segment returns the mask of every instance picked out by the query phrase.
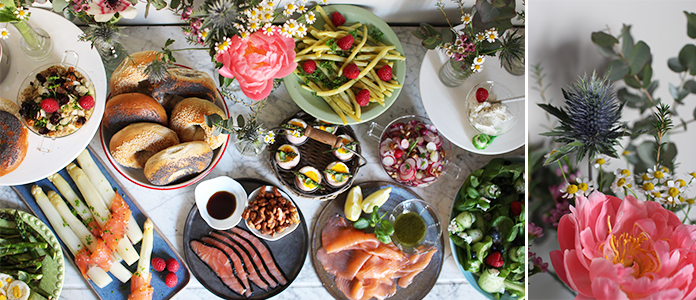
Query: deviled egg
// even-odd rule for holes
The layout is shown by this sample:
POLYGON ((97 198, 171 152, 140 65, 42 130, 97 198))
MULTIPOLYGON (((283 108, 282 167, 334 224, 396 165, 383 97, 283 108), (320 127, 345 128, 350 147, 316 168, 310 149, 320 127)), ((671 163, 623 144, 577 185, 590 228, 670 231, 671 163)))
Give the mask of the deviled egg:
POLYGON ((316 121, 316 124, 318 124, 313 126, 313 127, 330 133, 333 134, 336 132, 336 127, 332 126, 333 124, 319 120, 318 118, 316 121))
POLYGON ((0 273, 0 290, 5 291, 5 292, 8 290, 9 286, 14 280, 14 278, 10 275, 4 273, 0 273))
MULTIPOLYGON (((298 130, 286 129, 285 131, 286 137, 290 143, 296 145, 300 145, 306 142, 308 137, 298 130)), ((307 123, 300 119, 295 118, 290 120, 287 124, 291 126, 300 127, 303 129, 307 129, 307 123)))
POLYGON ((343 185, 348 182, 349 178, 352 177, 346 164, 336 161, 338 162, 333 162, 328 165, 324 171, 324 173, 326 180, 330 185, 335 187, 339 187, 343 185))
POLYGON ((283 144, 285 145, 280 146, 277 151, 275 157, 277 163, 280 168, 288 170, 293 168, 299 164, 300 158, 300 152, 298 148, 292 145, 288 144, 283 144))
POLYGON ((305 166, 300 169, 299 172, 295 172, 296 178, 295 182, 298 188, 306 192, 311 192, 321 187, 321 183, 322 179, 320 173, 316 168, 309 166, 305 166))
POLYGON ((31 293, 31 291, 27 284, 19 280, 14 280, 9 286, 6 295, 8 300, 27 300, 31 293))
MULTIPOLYGON (((339 149, 333 151, 333 153, 339 160, 344 161, 350 160, 354 155, 354 153, 348 150, 343 148, 339 148, 339 149)), ((350 145, 348 145, 354 141, 350 136, 346 135, 339 135, 339 137, 343 139, 343 144, 349 146, 344 146, 356 152, 356 148, 355 144, 350 145)))

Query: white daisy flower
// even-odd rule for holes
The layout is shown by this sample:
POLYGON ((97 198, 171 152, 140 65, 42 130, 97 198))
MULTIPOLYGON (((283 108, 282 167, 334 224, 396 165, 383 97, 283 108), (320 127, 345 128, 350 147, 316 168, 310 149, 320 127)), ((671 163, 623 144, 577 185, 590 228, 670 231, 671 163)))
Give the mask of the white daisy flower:
POLYGON ((275 134, 271 131, 269 131, 264 137, 264 142, 268 144, 273 144, 275 141, 275 134))
POLYGON ((617 169, 615 172, 616 177, 610 188, 617 195, 626 188, 632 188, 632 182, 633 177, 629 175, 632 173, 627 169, 617 169))
MULTIPOLYGON (((681 183, 677 181, 670 180, 668 181, 667 182, 667 187, 665 200, 672 204, 676 202, 684 191, 683 186, 681 186, 681 183)), ((684 182, 684 186, 686 185, 684 182)))
POLYGON ((482 55, 480 55, 475 58, 474 57, 473 63, 476 65, 482 65, 485 61, 485 57, 482 55))
POLYGON ((244 26, 242 24, 238 23, 235 23, 234 22, 233 27, 238 30, 236 31, 240 31, 240 32, 245 30, 244 26))
POLYGON ((17 7, 17 8, 14 13, 17 18, 21 20, 28 20, 28 17, 29 19, 31 13, 26 8, 22 7, 17 7))
POLYGON ((222 53, 228 49, 230 49, 229 48, 231 44, 231 39, 226 37, 222 42, 218 42, 215 44, 216 52, 219 53, 217 54, 222 53))
POLYGON ((241 31, 240 33, 240 37, 243 39, 245 39, 249 37, 250 33, 249 31, 241 31))
POLYGON ((498 34, 497 30, 494 29, 496 28, 491 28, 485 32, 485 37, 488 42, 491 43, 496 42, 494 41, 498 38, 498 34))
POLYGON ((296 34, 298 26, 298 24, 297 20, 293 19, 289 19, 284 23, 283 28, 287 31, 292 35, 296 34))
POLYGON ((262 16, 262 20, 266 22, 270 22, 273 21, 273 13, 271 12, 264 12, 262 16))
POLYGON ((653 197, 654 197, 656 201, 663 202, 669 202, 667 199, 668 196, 667 193, 661 190, 657 189, 655 189, 649 194, 653 197))
POLYGON ((310 25, 316 22, 316 16, 314 12, 309 12, 305 15, 305 19, 308 25, 309 23, 310 25))
POLYGON ((472 69, 473 73, 477 73, 482 71, 482 67, 481 65, 473 64, 471 66, 471 71, 472 69))
POLYGON ((270 23, 266 23, 263 27, 262 29, 264 34, 269 35, 267 36, 272 36, 274 32, 274 26, 270 23))
POLYGON ((656 191, 654 184, 650 182, 645 182, 641 187, 642 191, 647 195, 649 195, 656 191))
POLYGON ((307 28, 305 24, 299 24, 298 28, 296 32, 297 37, 302 38, 306 36, 307 34, 307 28))
POLYGON ((288 16, 292 14, 296 11, 297 7, 294 3, 290 2, 285 5, 284 10, 283 12, 285 16, 288 16))
POLYGON ((479 42, 481 42, 485 40, 486 39, 484 33, 477 33, 475 36, 475 40, 479 42))
POLYGON ((255 9, 249 9, 244 12, 250 20, 255 20, 259 18, 260 12, 258 8, 253 8, 255 9))
POLYGON ((665 167, 661 167, 655 166, 653 168, 649 168, 646 173, 642 176, 643 181, 649 180, 653 180, 657 183, 664 180, 668 180, 672 177, 671 176, 668 172, 670 170, 665 167))
POLYGON ((307 9, 306 2, 308 1, 300 0, 302 1, 298 1, 296 4, 297 9, 295 10, 299 13, 304 13, 307 9))
POLYGON ((254 22, 250 22, 247 27, 248 31, 250 32, 254 32, 260 29, 261 29, 261 27, 260 22, 256 21, 254 22))
POLYGON ((461 20, 464 25, 468 25, 472 21, 472 17, 470 13, 466 13, 462 15, 461 20))
POLYGON ((589 196, 594 189, 594 182, 588 179, 582 180, 584 179, 578 178, 576 180, 576 184, 578 188, 578 192, 576 193, 576 197, 577 196, 581 195, 586 197, 589 196))
POLYGON ((320 2, 319 0, 320 4, 328 4, 328 0, 320 0, 320 2))
POLYGON ((8 32, 7 28, 0 28, 0 39, 2 39, 4 40, 9 38, 9 30, 8 32))
POLYGON ((209 28, 206 28, 204 29, 200 31, 199 31, 198 35, 204 39, 206 39, 209 33, 209 28))
POLYGON ((596 168, 605 167, 609 165, 610 164, 607 159, 608 159, 606 156, 602 155, 598 155, 598 157, 593 160, 593 167, 596 168))
POLYGON ((563 193, 562 197, 566 199, 570 199, 572 198, 580 191, 577 185, 573 184, 566 183, 565 187, 564 188, 559 190, 562 194, 563 193))
POLYGON ((280 30, 280 34, 284 37, 288 38, 292 38, 292 34, 284 27, 281 27, 280 30))

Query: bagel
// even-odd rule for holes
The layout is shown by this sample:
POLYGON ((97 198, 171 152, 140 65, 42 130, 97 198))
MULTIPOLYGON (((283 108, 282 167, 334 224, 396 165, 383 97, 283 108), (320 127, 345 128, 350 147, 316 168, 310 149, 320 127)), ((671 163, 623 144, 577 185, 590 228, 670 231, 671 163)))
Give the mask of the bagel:
POLYGON ((168 74, 161 80, 152 84, 152 97, 163 105, 167 111, 171 111, 176 105, 179 102, 183 99, 191 97, 196 97, 214 102, 219 98, 217 92, 216 85, 212 78, 207 73, 192 69, 181 67, 168 68, 168 74))
POLYGON ((15 170, 23 161, 26 155, 28 147, 28 129, 21 123, 17 105, 11 101, 0 98, 0 176, 3 176, 15 170))
POLYGON ((224 111, 213 103, 209 101, 198 98, 187 98, 178 103, 172 112, 170 120, 170 127, 178 134, 179 138, 182 142, 199 141, 205 141, 214 150, 221 146, 227 138, 227 134, 220 134, 216 136, 213 134, 214 128, 208 127, 205 121, 205 116, 213 114, 217 114, 225 118, 226 115, 224 111))
POLYGON ((168 118, 163 106, 151 97, 140 93, 125 93, 113 97, 106 103, 104 115, 102 121, 102 125, 105 132, 109 136, 123 128, 129 124, 144 122, 157 123, 166 126, 168 125, 168 118))
POLYGON ((207 143, 200 141, 195 141, 178 144, 167 148, 157 153, 147 160, 144 169, 144 173, 146 177, 152 184, 161 186, 166 185, 192 174, 196 174, 205 170, 211 163, 213 156, 212 150, 207 143))
POLYGON ((152 88, 148 80, 149 76, 145 72, 145 70, 149 64, 157 58, 158 52, 154 51, 144 51, 131 54, 118 65, 112 74, 109 83, 112 96, 127 93, 138 91, 148 94, 150 93, 152 88))
POLYGON ((109 149, 116 162, 125 167, 138 169, 142 169, 149 158, 160 151, 171 146, 180 143, 176 133, 170 129, 159 124, 153 123, 134 123, 125 127, 113 135, 109 143, 109 149))

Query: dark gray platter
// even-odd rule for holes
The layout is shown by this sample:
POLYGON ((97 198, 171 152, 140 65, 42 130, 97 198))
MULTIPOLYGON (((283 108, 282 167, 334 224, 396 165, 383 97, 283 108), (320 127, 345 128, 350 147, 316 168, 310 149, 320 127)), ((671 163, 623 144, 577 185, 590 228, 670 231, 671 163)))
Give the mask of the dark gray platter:
MULTIPOLYGON (((344 206, 348 191, 346 191, 327 203, 316 220, 313 229, 313 234, 311 243, 312 263, 316 273, 323 285, 327 290, 335 299, 344 300, 349 299, 339 290, 334 281, 334 276, 326 272, 320 261, 317 259, 315 254, 322 245, 321 238, 321 233, 322 229, 329 219, 336 215, 344 216, 344 206)), ((398 288, 396 294, 389 298, 391 300, 409 300, 422 299, 428 294, 435 284, 442 268, 444 257, 445 246, 444 241, 444 236, 441 236, 437 245, 438 251, 434 255, 429 265, 421 273, 416 276, 411 284, 406 288, 398 288)), ((364 197, 366 197, 374 192, 384 188, 391 187, 392 189, 389 200, 379 208, 379 215, 392 211, 394 207, 405 200, 416 199, 424 200, 415 193, 404 186, 396 183, 388 182, 371 181, 369 182, 358 183, 353 186, 360 186, 364 197)), ((367 215, 363 212, 363 216, 367 215)))
MULTIPOLYGON (((252 283, 252 296, 247 298, 234 292, 228 288, 206 264, 198 258, 189 245, 191 240, 199 240, 213 230, 201 217, 196 205, 194 204, 185 223, 184 234, 184 255, 192 273, 203 286, 211 292, 224 299, 267 299, 280 293, 288 287, 298 275, 305 261, 308 252, 309 240, 308 232, 304 217, 298 206, 301 223, 298 228, 286 236, 276 241, 268 241, 258 238, 266 244, 276 263, 288 282, 287 284, 265 291, 252 283)), ((263 185, 272 185, 271 183, 258 179, 242 178, 244 179, 234 179, 240 183, 248 194, 263 185)), ((243 219, 236 227, 249 231, 243 219)))

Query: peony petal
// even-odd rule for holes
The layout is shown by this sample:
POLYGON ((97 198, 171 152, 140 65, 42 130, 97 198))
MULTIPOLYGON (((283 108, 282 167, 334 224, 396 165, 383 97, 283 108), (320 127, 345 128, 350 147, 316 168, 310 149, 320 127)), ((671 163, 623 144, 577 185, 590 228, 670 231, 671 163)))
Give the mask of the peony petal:
POLYGON ((588 270, 584 268, 584 266, 578 259, 577 254, 575 250, 569 250, 564 253, 564 258, 563 263, 565 267, 566 273, 567 282, 570 287, 577 292, 589 297, 592 297, 592 282, 590 278, 588 270))
POLYGON ((559 250, 554 250, 549 253, 549 256, 554 269, 556 273, 560 280, 567 284, 568 284, 566 273, 565 265, 563 264, 563 260, 564 252, 563 252, 559 250))
POLYGON ((592 285, 593 296, 599 300, 607 299, 605 300, 618 300, 629 299, 625 293, 621 289, 617 282, 606 277, 601 277, 593 280, 592 285))

